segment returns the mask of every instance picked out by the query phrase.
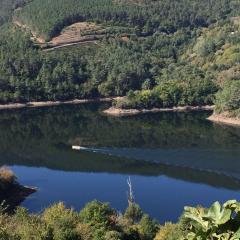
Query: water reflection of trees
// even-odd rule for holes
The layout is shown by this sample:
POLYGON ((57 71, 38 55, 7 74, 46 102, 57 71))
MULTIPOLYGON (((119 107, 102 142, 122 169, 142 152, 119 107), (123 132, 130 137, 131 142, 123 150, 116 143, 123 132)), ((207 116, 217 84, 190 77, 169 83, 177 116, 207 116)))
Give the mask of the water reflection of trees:
POLYGON ((86 105, 84 106, 76 106, 54 107, 46 109, 29 109, 11 112, 0 112, 0 132, 1 136, 0 146, 7 144, 16 143, 13 145, 23 145, 25 140, 30 144, 44 142, 50 144, 62 142, 66 143, 70 143, 74 142, 93 146, 116 147, 134 147, 157 148, 168 148, 203 147, 240 147, 240 129, 235 129, 228 127, 214 126, 204 118, 209 114, 205 113, 198 114, 194 113, 165 113, 140 116, 128 118, 116 118, 108 117, 98 113, 100 106, 86 105))
POLYGON ((6 111, 0 113, 0 164, 35 166, 42 166, 54 169, 59 169, 67 171, 102 172, 120 173, 124 174, 165 175, 189 181, 206 183, 211 185, 229 188, 239 188, 239 183, 235 178, 214 172, 202 171, 185 167, 179 167, 163 164, 158 164, 144 161, 93 153, 82 153, 71 151, 70 144, 82 144, 87 146, 102 147, 115 147, 119 148, 126 147, 174 149, 187 149, 196 148, 200 149, 211 148, 240 148, 240 129, 236 129, 215 125, 205 120, 207 113, 195 114, 197 113, 166 113, 138 116, 130 118, 114 118, 99 114, 103 105, 86 105, 82 106, 72 106, 56 107, 41 109, 28 109, 17 111, 6 111))

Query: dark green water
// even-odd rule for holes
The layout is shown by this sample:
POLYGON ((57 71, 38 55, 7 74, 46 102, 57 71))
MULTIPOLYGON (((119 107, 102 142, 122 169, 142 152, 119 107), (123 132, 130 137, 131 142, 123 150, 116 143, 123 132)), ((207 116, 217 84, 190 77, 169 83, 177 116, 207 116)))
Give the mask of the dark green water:
POLYGON ((127 205, 127 199, 126 195, 127 187, 126 178, 131 176, 136 200, 145 211, 162 222, 169 220, 176 221, 185 205, 200 205, 209 206, 214 200, 240 199, 240 129, 212 124, 205 118, 212 113, 163 113, 121 118, 116 118, 103 115, 101 111, 107 105, 93 105, 89 104, 78 106, 64 106, 36 109, 29 109, 0 112, 0 165, 10 165, 18 176, 21 183, 38 187, 38 191, 21 204, 33 211, 39 211, 56 201, 64 201, 67 205, 79 209, 87 202, 96 199, 110 202, 112 207, 122 211, 127 205), (87 151, 78 151, 72 150, 71 145, 81 145, 87 147, 87 151))

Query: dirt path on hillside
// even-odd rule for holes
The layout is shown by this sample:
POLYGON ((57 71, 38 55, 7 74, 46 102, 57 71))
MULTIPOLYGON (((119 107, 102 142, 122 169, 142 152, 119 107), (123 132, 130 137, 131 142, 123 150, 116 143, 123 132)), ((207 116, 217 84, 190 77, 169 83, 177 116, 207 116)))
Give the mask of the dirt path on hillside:
POLYGON ((96 40, 84 40, 80 41, 71 43, 64 44, 56 46, 43 49, 44 52, 52 51, 58 49, 66 47, 78 45, 82 45, 90 43, 97 45, 99 45, 96 40))

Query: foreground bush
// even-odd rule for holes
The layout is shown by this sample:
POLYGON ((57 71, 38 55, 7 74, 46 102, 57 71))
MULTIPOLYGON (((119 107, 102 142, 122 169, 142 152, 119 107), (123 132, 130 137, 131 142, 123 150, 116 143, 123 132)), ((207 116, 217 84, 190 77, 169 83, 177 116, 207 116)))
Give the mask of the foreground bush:
POLYGON ((43 213, 42 218, 45 223, 52 229, 53 235, 53 239, 56 240, 78 239, 77 224, 78 226, 78 214, 72 209, 67 209, 64 205, 63 203, 58 203, 46 209, 43 213))
POLYGON ((18 208, 13 215, 9 215, 0 210, 0 239, 3 240, 235 240, 240 239, 240 203, 232 199, 221 206, 217 201, 208 210, 201 207, 194 208, 192 207, 186 207, 184 212, 177 224, 166 223, 162 226, 141 211, 138 205, 132 204, 128 207, 124 214, 119 214, 107 204, 95 200, 87 204, 79 213, 71 209, 65 207, 63 203, 55 204, 48 208, 41 214, 30 214, 25 208, 18 208))
POLYGON ((155 240, 177 240, 181 237, 183 237, 183 231, 181 229, 179 224, 173 224, 169 222, 168 222, 164 224, 166 225, 161 226, 159 230, 154 239, 155 240))
MULTIPOLYGON (((57 203, 44 210, 42 214, 30 214, 25 208, 19 208, 16 210, 14 215, 9 215, 0 211, 0 239, 3 240, 126 240, 152 240, 156 234, 158 227, 157 222, 152 220, 149 216, 145 214, 130 220, 129 216, 126 217, 120 214, 117 214, 116 210, 110 208, 109 204, 100 202, 95 200, 87 204, 79 213, 71 209, 66 208, 63 203, 57 203)), ((133 209, 140 209, 138 205, 133 204, 130 208, 133 209)))

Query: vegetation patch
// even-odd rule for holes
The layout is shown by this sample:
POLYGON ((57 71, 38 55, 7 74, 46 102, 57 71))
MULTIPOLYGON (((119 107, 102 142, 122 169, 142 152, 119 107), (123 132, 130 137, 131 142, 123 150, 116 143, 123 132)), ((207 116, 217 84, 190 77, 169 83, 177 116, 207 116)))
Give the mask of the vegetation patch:
POLYGON ((10 169, 5 167, 1 167, 0 170, 0 202, 4 208, 5 210, 10 211, 12 210, 19 204, 28 196, 36 191, 36 189, 22 186, 17 182, 17 179, 15 175, 10 169))
POLYGON ((171 108, 179 106, 197 106, 212 105, 214 101, 214 95, 217 90, 217 88, 212 81, 202 79, 195 82, 184 82, 186 83, 175 81, 167 81, 159 85, 151 90, 145 90, 133 92, 129 92, 125 98, 119 99, 114 102, 115 108, 126 109, 141 109, 164 108, 171 108))
POLYGON ((20 240, 28 239, 57 240, 61 239, 66 240, 70 239, 75 240, 81 239, 86 240, 182 240, 191 240, 221 239, 228 240, 240 238, 239 218, 238 220, 240 203, 235 200, 228 201, 222 205, 216 201, 210 208, 196 207, 185 207, 184 211, 177 224, 170 223, 166 223, 162 226, 146 214, 143 213, 139 206, 135 203, 130 204, 124 214, 120 214, 106 203, 102 203, 96 200, 89 203, 79 212, 66 208, 63 203, 55 204, 44 210, 42 214, 30 214, 25 208, 18 208, 13 216, 8 215, 0 212, 0 236, 3 240, 7 239, 20 240))

